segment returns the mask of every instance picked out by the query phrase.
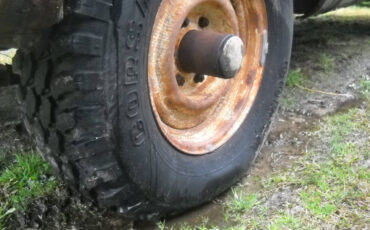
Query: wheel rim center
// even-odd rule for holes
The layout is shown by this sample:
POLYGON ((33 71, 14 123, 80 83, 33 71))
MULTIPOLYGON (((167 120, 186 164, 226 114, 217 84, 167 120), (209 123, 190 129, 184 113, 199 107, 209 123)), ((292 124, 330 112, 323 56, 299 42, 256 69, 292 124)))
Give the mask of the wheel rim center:
POLYGON ((260 64, 262 49, 262 36, 267 27, 267 18, 265 10, 264 0, 237 0, 233 1, 225 0, 196 0, 192 1, 170 0, 163 0, 159 9, 153 29, 150 45, 148 63, 148 75, 150 95, 153 111, 160 129, 169 142, 184 153, 198 155, 214 151, 227 141, 239 127, 245 118, 256 96, 264 68, 260 64))
POLYGON ((182 71, 190 73, 195 73, 199 75, 209 75, 216 77, 227 79, 230 79, 235 77, 239 71, 242 65, 245 51, 243 42, 239 36, 229 34, 225 34, 209 31, 203 31, 191 30, 185 34, 181 41, 178 51, 178 66, 182 71))

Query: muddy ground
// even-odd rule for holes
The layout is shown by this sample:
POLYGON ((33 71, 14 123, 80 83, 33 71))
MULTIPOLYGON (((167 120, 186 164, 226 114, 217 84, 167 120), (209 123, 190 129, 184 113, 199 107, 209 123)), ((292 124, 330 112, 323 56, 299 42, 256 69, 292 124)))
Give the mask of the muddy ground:
MULTIPOLYGON (((359 93, 359 83, 362 79, 369 80, 370 72, 370 19, 355 20, 346 18, 342 19, 326 17, 297 21, 295 31, 291 70, 299 69, 306 76, 302 84, 305 89, 297 87, 286 87, 283 93, 281 106, 274 121, 271 132, 253 167, 241 183, 249 192, 257 192, 260 188, 254 178, 271 174, 281 168, 288 167, 297 157, 296 153, 318 143, 311 143, 309 130, 313 125, 317 125, 322 117, 355 107, 366 106, 359 93)), ((10 219, 9 226, 15 229, 29 228, 34 229, 156 229, 156 223, 135 222, 120 217, 106 210, 99 210, 90 203, 82 200, 62 185, 57 190, 53 195, 34 201, 26 213, 17 213, 10 219)), ((12 158, 13 153, 33 149, 32 145, 19 122, 19 114, 15 100, 15 87, 1 88, 0 95, 0 158, 12 158)), ((211 224, 221 227, 226 225, 221 201, 228 195, 227 193, 219 197, 216 201, 174 218, 166 220, 168 226, 179 226, 185 223, 191 226, 195 226, 207 218, 211 224)), ((277 193, 271 202, 277 204, 287 195, 277 193)), ((317 148, 325 148, 323 145, 317 148)))

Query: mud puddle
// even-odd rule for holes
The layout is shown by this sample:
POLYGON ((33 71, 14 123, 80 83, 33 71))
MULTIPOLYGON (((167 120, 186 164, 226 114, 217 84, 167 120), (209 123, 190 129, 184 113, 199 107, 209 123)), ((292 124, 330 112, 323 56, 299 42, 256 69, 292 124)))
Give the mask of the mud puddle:
MULTIPOLYGON (((244 184, 248 192, 257 192, 261 189, 258 181, 260 177, 269 175, 278 170, 287 167, 313 144, 310 137, 313 130, 323 116, 333 114, 353 107, 362 106, 358 82, 370 75, 370 22, 365 20, 357 21, 338 21, 322 18, 315 18, 296 23, 296 28, 291 68, 299 69, 307 75, 303 85, 313 91, 287 87, 283 92, 281 107, 278 112, 269 136, 254 165, 240 184, 244 184), (332 68, 323 67, 322 58, 325 54, 332 62, 332 68)), ((156 229, 156 223, 135 222, 123 218, 110 211, 98 209, 92 204, 82 199, 62 185, 53 195, 39 199, 33 202, 27 213, 17 213, 10 221, 11 229, 22 229, 26 228, 37 229, 156 229)), ((4 157, 11 157, 10 153, 20 151, 26 151, 34 148, 19 124, 18 108, 14 102, 15 92, 14 88, 6 89, 1 87, 0 98, 6 98, 0 102, 0 152, 5 153, 4 157)), ((177 217, 166 219, 166 226, 176 228, 185 224, 192 226, 200 225, 206 218, 209 224, 221 227, 227 226, 224 216, 225 212, 222 203, 231 191, 228 191, 213 202, 197 208, 177 217)))

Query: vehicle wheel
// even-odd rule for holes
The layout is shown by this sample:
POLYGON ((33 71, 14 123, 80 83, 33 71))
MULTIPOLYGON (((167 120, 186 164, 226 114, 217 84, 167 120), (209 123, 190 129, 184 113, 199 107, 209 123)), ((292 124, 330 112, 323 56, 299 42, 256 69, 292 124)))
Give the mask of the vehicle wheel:
POLYGON ((101 206, 115 208, 124 214, 138 218, 152 218, 175 213, 209 201, 235 183, 251 164, 264 140, 277 105, 289 64, 292 43, 293 13, 292 1, 279 0, 215 0, 211 1, 155 0, 120 1, 104 0, 78 0, 65 3, 66 15, 62 22, 55 26, 33 50, 20 50, 14 61, 14 70, 21 75, 19 98, 24 106, 26 127, 34 138, 40 151, 55 171, 74 188, 101 206), (212 42, 215 37, 228 38, 228 33, 237 36, 244 42, 245 55, 240 71, 233 79, 221 79, 232 77, 219 69, 212 73, 210 64, 194 62, 199 56, 207 57, 211 60, 218 59, 202 49, 195 49, 200 44, 210 44, 209 50, 213 50, 212 42), (195 29, 202 35, 210 35, 206 42, 200 43, 194 38, 188 46, 182 45, 183 37, 195 29), (181 49, 193 58, 180 57, 181 49), (192 69, 200 73, 189 73, 186 68, 192 69))

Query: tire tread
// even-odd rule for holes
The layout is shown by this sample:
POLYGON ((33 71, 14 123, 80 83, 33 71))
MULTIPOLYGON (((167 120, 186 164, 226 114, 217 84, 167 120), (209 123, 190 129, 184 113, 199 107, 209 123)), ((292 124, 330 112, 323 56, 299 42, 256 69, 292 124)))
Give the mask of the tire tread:
POLYGON ((19 91, 19 99, 25 110, 24 123, 34 138, 39 151, 50 164, 54 172, 61 177, 75 190, 95 201, 99 206, 124 210, 123 214, 130 216, 137 216, 136 210, 140 207, 129 209, 124 205, 132 205, 132 201, 139 203, 146 200, 136 187, 130 180, 120 165, 116 153, 113 129, 109 128, 117 115, 114 108, 118 103, 105 98, 114 98, 112 90, 105 90, 106 79, 104 79, 104 53, 106 52, 107 28, 110 28, 112 0, 80 0, 66 2, 66 19, 54 28, 56 35, 50 38, 49 48, 44 52, 52 56, 38 60, 32 52, 18 52, 14 60, 13 72, 21 75, 21 83, 19 91))

